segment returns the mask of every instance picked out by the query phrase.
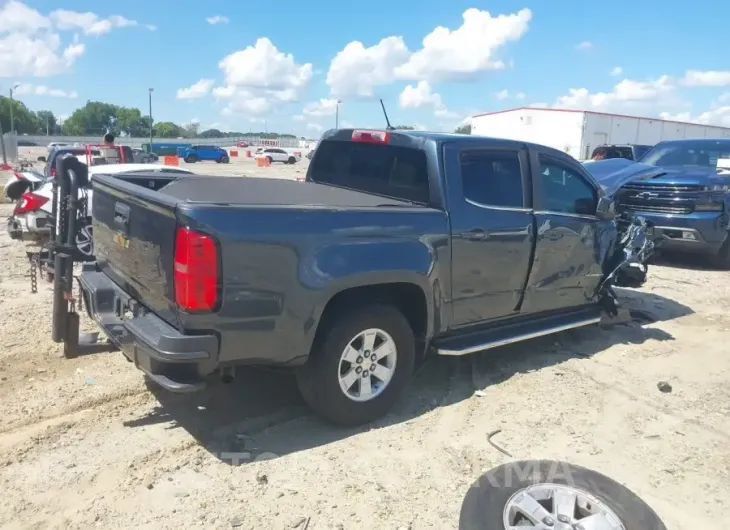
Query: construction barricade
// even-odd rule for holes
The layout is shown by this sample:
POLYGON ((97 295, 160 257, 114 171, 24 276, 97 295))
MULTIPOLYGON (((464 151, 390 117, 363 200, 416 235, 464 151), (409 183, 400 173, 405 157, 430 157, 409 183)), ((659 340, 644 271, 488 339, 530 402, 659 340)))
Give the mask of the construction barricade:
POLYGON ((164 165, 171 166, 179 166, 179 160, 178 156, 174 155, 165 155, 163 161, 164 165))

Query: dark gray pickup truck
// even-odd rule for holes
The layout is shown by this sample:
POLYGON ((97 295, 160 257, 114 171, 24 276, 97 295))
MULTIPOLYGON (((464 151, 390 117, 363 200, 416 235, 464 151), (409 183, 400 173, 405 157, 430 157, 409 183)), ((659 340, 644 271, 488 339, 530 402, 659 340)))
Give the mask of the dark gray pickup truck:
POLYGON ((519 142, 465 135, 343 129, 324 133, 304 182, 276 179, 186 176, 154 191, 106 175, 94 179, 93 223, 97 262, 86 266, 80 278, 86 309, 123 353, 153 380, 171 391, 197 391, 214 372, 230 379, 237 364, 294 367, 304 400, 322 417, 337 424, 362 424, 385 414, 409 381, 415 366, 429 354, 462 355, 563 330, 595 324, 617 308, 611 285, 641 285, 647 272, 643 263, 652 244, 642 221, 616 219, 611 197, 580 163, 558 150, 519 142))

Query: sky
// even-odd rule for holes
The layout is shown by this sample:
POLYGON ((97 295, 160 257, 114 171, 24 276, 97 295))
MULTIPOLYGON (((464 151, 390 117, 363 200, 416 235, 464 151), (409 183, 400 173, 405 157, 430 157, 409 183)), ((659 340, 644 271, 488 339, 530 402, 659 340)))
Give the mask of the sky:
POLYGON ((592 110, 730 126, 730 45, 727 37, 730 1, 698 0, 685 4, 655 0, 598 2, 558 1, 369 0, 365 2, 250 2, 210 0, 200 4, 167 0, 111 2, 79 0, 0 0, 0 94, 17 85, 14 96, 33 110, 51 110, 58 116, 67 116, 90 100, 135 107, 147 114, 150 87, 154 122, 200 123, 200 127, 247 132, 266 130, 314 138, 335 125, 338 107, 340 127, 383 127, 384 123, 378 99, 383 97, 392 125, 410 125, 420 129, 451 131, 474 114, 528 105, 592 110))

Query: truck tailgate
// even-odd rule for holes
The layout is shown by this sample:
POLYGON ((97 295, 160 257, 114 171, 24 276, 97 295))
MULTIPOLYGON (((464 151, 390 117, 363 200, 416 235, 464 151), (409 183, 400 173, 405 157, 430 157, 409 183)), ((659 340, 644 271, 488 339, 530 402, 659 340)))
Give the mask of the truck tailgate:
POLYGON ((177 326, 177 313, 175 309, 173 285, 173 264, 175 233, 177 223, 175 215, 176 199, 152 190, 108 176, 100 175, 93 180, 94 197, 92 210, 95 253, 100 269, 126 292, 173 326, 177 326))

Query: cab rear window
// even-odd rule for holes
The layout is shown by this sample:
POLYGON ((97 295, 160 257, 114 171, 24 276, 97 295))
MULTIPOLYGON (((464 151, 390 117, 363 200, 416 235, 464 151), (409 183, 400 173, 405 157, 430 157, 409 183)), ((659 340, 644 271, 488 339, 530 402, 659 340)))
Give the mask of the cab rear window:
POLYGON ((399 199, 426 204, 429 200, 429 186, 426 156, 422 150, 385 144, 376 144, 342 141, 324 141, 320 142, 309 169, 309 180, 323 184, 328 184, 399 199))

